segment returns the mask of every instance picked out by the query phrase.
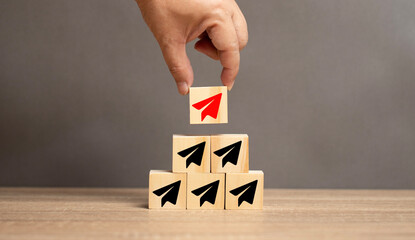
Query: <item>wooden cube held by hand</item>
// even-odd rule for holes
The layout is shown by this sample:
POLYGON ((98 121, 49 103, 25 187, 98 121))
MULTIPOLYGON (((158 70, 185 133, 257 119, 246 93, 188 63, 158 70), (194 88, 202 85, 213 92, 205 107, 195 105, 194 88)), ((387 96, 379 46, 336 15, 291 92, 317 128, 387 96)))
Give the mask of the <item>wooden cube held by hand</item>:
POLYGON ((227 93, 227 87, 191 87, 189 90, 190 114, 190 124, 205 124, 224 123, 228 123, 227 93))

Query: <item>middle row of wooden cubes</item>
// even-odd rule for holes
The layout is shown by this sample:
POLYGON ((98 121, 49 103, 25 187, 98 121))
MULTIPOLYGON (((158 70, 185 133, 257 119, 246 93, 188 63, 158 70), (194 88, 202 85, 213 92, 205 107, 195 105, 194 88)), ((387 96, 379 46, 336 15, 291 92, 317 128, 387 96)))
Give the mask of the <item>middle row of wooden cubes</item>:
POLYGON ((173 135, 173 147, 172 168, 173 172, 201 172, 223 173, 232 172, 247 173, 249 170, 249 140, 247 134, 219 134, 221 135, 201 136, 179 135, 173 135))

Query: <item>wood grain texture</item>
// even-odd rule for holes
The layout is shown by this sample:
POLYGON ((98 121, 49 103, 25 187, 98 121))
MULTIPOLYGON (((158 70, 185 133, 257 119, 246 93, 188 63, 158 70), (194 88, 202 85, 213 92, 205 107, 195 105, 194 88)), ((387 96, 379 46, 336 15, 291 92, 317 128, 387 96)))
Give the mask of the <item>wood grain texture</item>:
POLYGON ((242 172, 247 173, 249 170, 249 138, 247 134, 220 134, 216 135, 211 135, 210 139, 211 141, 211 172, 215 173, 238 172, 242 172), (237 141, 241 141, 239 153, 237 161, 237 165, 227 161, 223 167, 223 159, 228 153, 221 156, 218 156, 215 152, 221 149, 230 145, 239 142, 237 141))
POLYGON ((184 135, 174 134, 172 140, 173 144, 172 145, 172 171, 175 172, 206 172, 206 173, 210 172, 210 136, 206 136, 184 135), (204 143, 202 159, 201 159, 200 166, 192 162, 188 167, 186 163, 187 159, 194 153, 190 153, 184 157, 179 155, 179 151, 180 152, 196 145, 204 143))
POLYGON ((263 171, 257 170, 251 170, 247 173, 226 173, 226 188, 225 200, 226 198, 225 207, 227 209, 263 209, 263 202, 264 180, 264 175, 263 171), (253 196, 253 200, 251 204, 243 200, 239 206, 239 200, 245 193, 249 192, 249 188, 253 188, 253 186, 248 188, 239 194, 235 195, 230 193, 232 190, 242 187, 253 182, 256 181, 255 186, 255 190, 253 196))
POLYGON ((209 124, 224 123, 228 123, 228 110, 227 87, 223 86, 217 87, 190 87, 189 90, 190 124, 209 124), (214 118, 210 116, 206 116, 202 121, 202 111, 207 108, 209 104, 205 107, 199 110, 192 106, 194 104, 206 99, 214 96, 221 93, 222 93, 217 116, 214 118))
POLYGON ((0 188, 0 239, 113 239, 117 238, 128 239, 319 239, 415 239, 415 190, 282 190, 266 189, 264 193, 264 210, 235 211, 187 210, 147 210, 148 189, 101 189, 39 188, 0 188))
POLYGON ((186 173, 172 173, 171 171, 159 170, 151 170, 149 173, 149 184, 148 205, 150 209, 186 209, 186 197, 187 177, 186 173), (154 191, 167 186, 179 182, 177 186, 178 191, 171 195, 178 196, 175 198, 175 202, 166 201, 163 206, 163 200, 172 189, 171 188, 161 195, 157 196, 154 191))
POLYGON ((225 207, 225 173, 188 173, 187 178, 187 209, 212 209, 219 210, 217 209, 223 210, 225 207), (205 192, 199 195, 194 194, 193 191, 202 187, 208 184, 215 182, 215 181, 219 181, 217 186, 216 196, 214 204, 206 201, 202 203, 202 206, 200 206, 201 200, 200 202, 202 196, 208 192, 205 192))

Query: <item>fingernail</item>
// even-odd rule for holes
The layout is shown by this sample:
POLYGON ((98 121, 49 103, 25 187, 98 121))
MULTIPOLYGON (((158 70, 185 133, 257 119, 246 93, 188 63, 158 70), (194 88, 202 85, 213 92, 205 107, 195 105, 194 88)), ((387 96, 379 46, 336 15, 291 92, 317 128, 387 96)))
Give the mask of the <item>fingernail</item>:
POLYGON ((230 83, 227 87, 228 91, 231 91, 232 87, 233 89, 234 82, 230 83))
POLYGON ((180 94, 185 95, 188 93, 189 88, 186 82, 178 82, 177 84, 178 90, 180 94))

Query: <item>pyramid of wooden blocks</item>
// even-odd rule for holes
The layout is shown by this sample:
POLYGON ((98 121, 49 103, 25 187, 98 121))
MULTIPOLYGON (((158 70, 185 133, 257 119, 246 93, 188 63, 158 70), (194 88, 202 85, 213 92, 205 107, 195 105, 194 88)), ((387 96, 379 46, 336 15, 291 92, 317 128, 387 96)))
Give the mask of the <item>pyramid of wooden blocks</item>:
MULTIPOLYGON (((172 171, 151 170, 149 176, 149 209, 257 209, 263 209, 264 175, 262 171, 249 170, 249 138, 247 134, 222 134, 206 136, 184 135, 173 135, 172 152, 172 171)), ((227 87, 203 87, 201 88, 190 88, 189 96, 190 106, 190 124, 218 123, 227 123, 227 87)))

